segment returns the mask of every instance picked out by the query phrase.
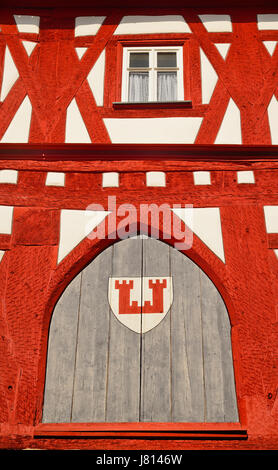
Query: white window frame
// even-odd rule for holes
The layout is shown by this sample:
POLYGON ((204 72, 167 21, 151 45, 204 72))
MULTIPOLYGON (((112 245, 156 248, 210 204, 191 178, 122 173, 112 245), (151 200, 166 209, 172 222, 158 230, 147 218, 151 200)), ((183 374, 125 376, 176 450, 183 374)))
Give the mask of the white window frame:
POLYGON ((122 86, 121 94, 122 98, 122 102, 128 102, 129 86, 129 72, 134 70, 135 71, 149 71, 149 97, 148 102, 157 102, 157 72, 162 71, 177 71, 177 101, 183 101, 184 99, 183 67, 183 48, 179 46, 170 46, 166 47, 160 46, 155 47, 123 47, 123 52, 122 86), (131 52, 149 52, 150 54, 149 68, 139 68, 129 69, 129 57, 131 52), (156 52, 177 52, 177 67, 165 68, 157 68, 157 56, 156 52))

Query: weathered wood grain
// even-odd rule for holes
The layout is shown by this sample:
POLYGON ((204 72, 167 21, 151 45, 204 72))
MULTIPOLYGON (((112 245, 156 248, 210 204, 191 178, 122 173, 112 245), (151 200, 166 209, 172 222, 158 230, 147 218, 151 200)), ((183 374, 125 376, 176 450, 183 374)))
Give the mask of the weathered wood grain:
POLYGON ((209 422, 234 421, 238 420, 236 404, 234 378, 230 337, 230 326, 228 314, 222 298, 207 276, 200 270, 202 320, 203 348, 204 366, 205 401, 206 409, 205 421, 209 422))
POLYGON ((104 252, 100 254, 93 262, 82 271, 79 326, 78 331, 75 376, 73 395, 72 418, 72 422, 101 422, 105 421, 107 368, 108 352, 110 311, 107 300, 108 278, 112 270, 112 246, 104 252))
MULTIPOLYGON (((170 368, 171 358, 170 331, 170 314, 167 314, 160 324, 156 327, 142 335, 141 378, 142 383, 141 388, 141 394, 140 421, 171 421, 171 372, 170 368)), ((169 276, 170 268, 169 247, 160 241, 148 238, 143 240, 143 276, 149 276, 160 277, 169 276)))
POLYGON ((172 419, 176 422, 180 421, 197 422, 204 421, 204 391, 203 368, 202 332, 201 315, 201 297, 199 277, 199 269, 192 261, 176 250, 171 247, 171 275, 173 276, 174 296, 171 311, 171 336, 172 358, 172 419))
MULTIPOLYGON (((107 398, 106 407, 106 421, 117 422, 139 421, 139 401, 140 379, 140 335, 134 332, 122 324, 116 319, 115 315, 111 312, 109 351, 108 366, 107 398)), ((141 277, 142 255, 142 240, 133 238, 116 243, 113 247, 113 262, 112 275, 118 277, 141 277)))
POLYGON ((73 390, 76 350, 80 295, 81 277, 80 273, 69 285, 65 290, 59 300, 54 310, 50 326, 48 350, 46 378, 43 413, 43 422, 71 422, 71 413, 73 390))

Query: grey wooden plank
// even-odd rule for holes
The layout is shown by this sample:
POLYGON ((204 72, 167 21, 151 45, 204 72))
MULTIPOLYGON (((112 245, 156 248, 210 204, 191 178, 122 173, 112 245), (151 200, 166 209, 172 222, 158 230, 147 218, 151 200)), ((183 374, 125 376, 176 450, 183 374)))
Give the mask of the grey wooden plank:
MULTIPOLYGON (((141 381, 141 395, 140 420, 145 422, 157 421, 164 422, 171 421, 171 372, 170 368, 171 360, 170 337, 170 314, 168 313, 163 319, 159 325, 142 335, 141 381)), ((155 239, 148 238, 143 240, 143 276, 157 277, 169 276, 170 271, 169 256, 169 246, 155 239)))
POLYGON ((190 422, 200 422, 204 421, 204 388, 203 365, 202 335, 199 268, 191 260, 177 250, 170 248, 171 270, 171 274, 173 278, 173 285, 174 293, 173 302, 171 310, 171 336, 172 358, 172 420, 175 422, 181 421, 190 422))
POLYGON ((211 422, 237 421, 236 404, 234 390, 234 375, 232 359, 230 336, 230 325, 227 311, 222 298, 216 288, 204 273, 200 270, 201 296, 202 314, 203 336, 204 360, 205 393, 206 401, 206 421, 211 422))
POLYGON ((76 349, 77 328, 79 308, 81 275, 79 274, 67 287, 55 307, 50 325, 48 351, 43 413, 42 422, 69 422, 71 417, 71 410, 76 349))
POLYGON ((72 419, 73 422, 105 422, 107 366, 108 356, 109 324, 110 309, 108 302, 108 281, 112 271, 112 246, 102 253, 88 266, 83 270, 82 275, 80 309, 76 361, 76 367, 73 396, 72 419))
MULTIPOLYGON (((110 327, 109 356, 106 411, 106 421, 111 422, 130 422, 139 420, 140 372, 140 334, 136 333, 121 323, 114 315, 111 310, 110 316, 111 320, 110 327)), ((113 268, 112 272, 115 277, 141 277, 142 255, 142 240, 137 238, 132 238, 116 243, 113 247, 113 268)))

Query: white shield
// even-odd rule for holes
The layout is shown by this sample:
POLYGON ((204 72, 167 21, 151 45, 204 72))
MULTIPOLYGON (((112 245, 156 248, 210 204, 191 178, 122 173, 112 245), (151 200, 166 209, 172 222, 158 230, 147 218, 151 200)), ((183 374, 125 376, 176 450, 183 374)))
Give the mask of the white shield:
POLYGON ((144 333, 152 329, 160 323, 170 309, 173 299, 172 277, 111 277, 109 280, 108 297, 110 306, 114 314, 120 322, 132 330, 138 333, 144 333))

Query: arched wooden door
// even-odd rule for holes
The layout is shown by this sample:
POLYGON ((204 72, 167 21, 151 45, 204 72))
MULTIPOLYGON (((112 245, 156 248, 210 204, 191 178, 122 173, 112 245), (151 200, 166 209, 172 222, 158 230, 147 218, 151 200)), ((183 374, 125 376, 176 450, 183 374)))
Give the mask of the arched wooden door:
POLYGON ((232 356, 229 318, 224 302, 214 285, 198 266, 180 252, 157 240, 139 237, 121 241, 108 248, 89 264, 68 286, 56 305, 50 326, 43 414, 43 422, 237 422, 238 418, 232 356))

